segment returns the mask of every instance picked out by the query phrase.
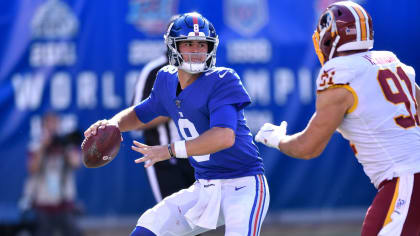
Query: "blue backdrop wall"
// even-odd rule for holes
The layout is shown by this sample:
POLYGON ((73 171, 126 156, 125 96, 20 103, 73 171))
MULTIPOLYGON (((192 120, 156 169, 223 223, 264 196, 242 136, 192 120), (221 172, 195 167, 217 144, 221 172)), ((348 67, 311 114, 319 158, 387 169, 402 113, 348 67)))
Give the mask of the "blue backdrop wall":
MULTIPOLYGON (((83 130, 96 120, 110 117, 130 103, 134 80, 145 63, 158 56, 165 50, 162 34, 167 21, 172 14, 194 11, 200 12, 213 23, 220 38, 217 60, 217 65, 231 67, 239 73, 253 100, 253 104, 245 111, 254 135, 262 123, 288 121, 290 133, 303 129, 314 111, 314 81, 320 66, 313 49, 311 38, 319 12, 332 1, 324 0, 298 0, 290 1, 258 0, 190 1, 176 0, 128 0, 124 1, 76 0, 20 0, 14 1, 0 0, 0 193, 0 212, 4 213, 15 210, 26 175, 27 148, 30 141, 39 135, 39 117, 47 110, 55 110, 63 117, 63 130, 75 127, 83 130)), ((351 152, 347 142, 336 133, 321 157, 310 161, 302 161, 289 158, 272 149, 260 146, 271 191, 270 213, 287 209, 296 209, 364 207, 369 205, 375 191, 351 152)), ((133 161, 137 156, 130 148, 132 138, 142 138, 131 134, 124 134, 124 141, 118 157, 109 165, 98 169, 81 168, 77 173, 78 199, 84 203, 89 215, 111 215, 138 214, 153 205, 154 202, 143 166, 135 165, 133 161)), ((420 69, 420 29, 420 3, 415 0, 396 1, 384 0, 380 1, 359 1, 373 17, 376 50, 392 50, 405 63, 420 69)))

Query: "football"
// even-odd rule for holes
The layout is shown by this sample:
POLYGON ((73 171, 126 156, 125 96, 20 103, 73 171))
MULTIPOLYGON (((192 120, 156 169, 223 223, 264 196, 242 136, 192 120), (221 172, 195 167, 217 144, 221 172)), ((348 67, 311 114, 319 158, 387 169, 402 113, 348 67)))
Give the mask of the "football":
POLYGON ((121 142, 121 133, 118 127, 114 125, 108 125, 101 129, 98 129, 96 135, 92 135, 84 140, 81 146, 83 158, 84 165, 88 168, 96 168, 101 167, 111 162, 116 156, 118 154, 121 142))

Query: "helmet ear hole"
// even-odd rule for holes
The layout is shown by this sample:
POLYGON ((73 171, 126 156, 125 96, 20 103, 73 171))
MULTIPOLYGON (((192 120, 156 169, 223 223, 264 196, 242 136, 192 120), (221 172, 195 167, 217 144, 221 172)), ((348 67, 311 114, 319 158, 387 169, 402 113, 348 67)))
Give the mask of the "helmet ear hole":
POLYGON ((339 17, 340 15, 341 17, 342 13, 340 9, 339 8, 337 12, 339 17))
POLYGON ((331 40, 329 39, 324 43, 324 47, 325 46, 329 47, 331 44, 331 40))
POLYGON ((208 42, 208 53, 212 52, 214 48, 214 43, 210 42, 208 42))

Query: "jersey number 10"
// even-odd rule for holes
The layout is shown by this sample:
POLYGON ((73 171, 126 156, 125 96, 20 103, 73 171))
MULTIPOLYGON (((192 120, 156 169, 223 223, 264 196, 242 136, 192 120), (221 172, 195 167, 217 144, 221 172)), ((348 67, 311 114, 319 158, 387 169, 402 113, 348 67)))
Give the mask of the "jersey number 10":
POLYGON ((401 67, 397 67, 397 74, 393 73, 390 69, 379 70, 377 77, 381 88, 386 99, 390 102, 396 105, 404 103, 407 110, 409 114, 408 116, 402 115, 394 117, 395 122, 401 127, 405 129, 420 125, 419 119, 417 113, 417 103, 415 98, 410 80, 401 67), (403 89, 400 81, 404 82, 409 92, 412 101, 409 98, 403 89), (393 92, 388 80, 392 80, 398 92, 393 92), (411 109, 412 102, 413 102, 415 107, 416 112, 414 115, 411 109))

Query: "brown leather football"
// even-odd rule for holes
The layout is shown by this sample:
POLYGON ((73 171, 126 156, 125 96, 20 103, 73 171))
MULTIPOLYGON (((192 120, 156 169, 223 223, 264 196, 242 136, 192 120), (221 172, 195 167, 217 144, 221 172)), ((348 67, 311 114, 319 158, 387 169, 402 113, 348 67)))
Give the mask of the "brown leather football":
POLYGON ((121 135, 120 131, 118 127, 114 125, 107 125, 102 129, 98 129, 96 135, 92 135, 84 140, 81 146, 83 158, 83 162, 86 167, 90 168, 94 168, 101 167, 107 164, 113 160, 116 156, 118 154, 121 142, 121 135))

